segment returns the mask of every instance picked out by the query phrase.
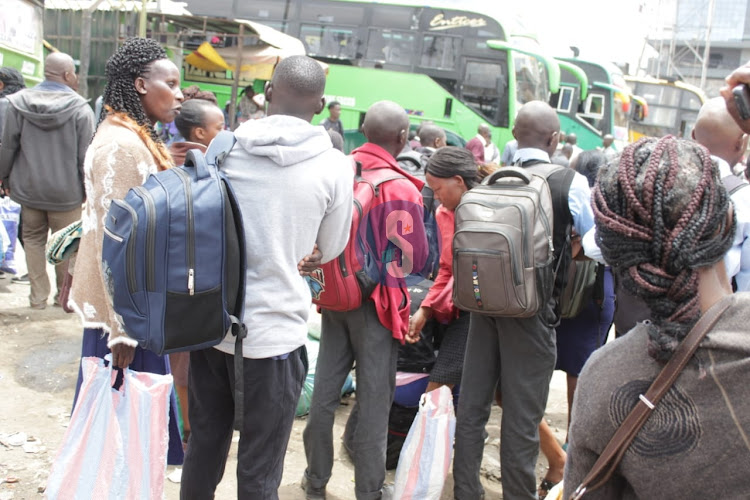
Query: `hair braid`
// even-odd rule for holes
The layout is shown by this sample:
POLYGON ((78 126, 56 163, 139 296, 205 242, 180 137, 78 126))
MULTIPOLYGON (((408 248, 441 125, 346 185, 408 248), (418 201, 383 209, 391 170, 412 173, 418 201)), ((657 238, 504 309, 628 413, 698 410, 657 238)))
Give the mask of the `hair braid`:
POLYGON ((698 293, 698 268, 714 264, 723 258, 734 237, 735 221, 726 217, 730 199, 719 178, 718 170, 705 148, 695 143, 668 136, 661 139, 645 138, 625 148, 618 163, 614 162, 603 166, 591 195, 597 228, 597 241, 604 257, 611 265, 628 291, 644 299, 651 309, 652 321, 649 327, 649 354, 659 360, 667 360, 700 316, 698 293))
MULTIPOLYGON (((137 123, 148 130, 152 139, 158 143, 162 142, 160 138, 146 114, 141 102, 140 97, 134 85, 136 78, 144 76, 148 73, 149 67, 154 61, 168 58, 165 51, 155 40, 135 37, 127 39, 107 61, 105 73, 107 81, 103 96, 103 104, 116 112, 124 112, 137 123)), ((103 120, 106 115, 103 105, 103 110, 99 120, 103 120)))

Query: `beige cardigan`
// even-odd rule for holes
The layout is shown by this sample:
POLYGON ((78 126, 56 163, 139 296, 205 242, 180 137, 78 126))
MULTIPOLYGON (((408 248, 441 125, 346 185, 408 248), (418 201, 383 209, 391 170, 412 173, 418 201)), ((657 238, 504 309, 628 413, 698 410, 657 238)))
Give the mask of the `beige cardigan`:
POLYGON ((129 337, 113 308, 111 299, 107 292, 101 268, 102 258, 103 226, 112 199, 123 199, 130 188, 143 184, 149 175, 172 166, 169 154, 162 144, 155 143, 146 131, 125 115, 119 113, 107 117, 99 126, 85 156, 84 169, 87 201, 82 214, 82 236, 74 271, 74 278, 68 304, 81 316, 84 328, 99 328, 109 335, 108 347, 120 342, 136 347, 137 342, 129 337))

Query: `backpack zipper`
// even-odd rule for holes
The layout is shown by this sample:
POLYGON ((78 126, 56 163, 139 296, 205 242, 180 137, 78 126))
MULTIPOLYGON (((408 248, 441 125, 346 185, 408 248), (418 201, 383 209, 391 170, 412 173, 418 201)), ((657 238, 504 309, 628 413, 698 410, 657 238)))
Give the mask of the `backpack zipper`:
MULTIPOLYGON (((489 203, 473 200, 465 202, 465 205, 474 204, 489 208, 516 208, 521 216, 523 228, 528 227, 528 219, 525 212, 519 208, 517 204, 513 204, 509 203, 505 204, 499 203, 489 203)), ((531 266, 530 262, 528 245, 524 241, 523 251, 524 266, 531 266)), ((471 222, 485 222, 481 221, 463 219, 464 221, 471 222)))
MULTIPOLYGON (((484 229, 477 231, 470 227, 468 228, 463 228, 455 233, 454 238, 460 233, 467 232, 477 232, 498 234, 506 240, 512 263, 517 263, 517 256, 514 247, 512 246, 510 237, 504 232, 500 230, 484 230, 484 229)), ((493 255, 501 255, 505 252, 499 250, 489 249, 465 248, 457 248, 453 251, 456 253, 468 252, 493 255)), ((513 274, 514 285, 520 285, 522 281, 522 277, 520 276, 518 266, 516 265, 511 266, 513 274)))
MULTIPOLYGON (((340 269, 344 277, 348 276, 348 270, 346 266, 345 254, 346 250, 344 250, 338 257, 340 269)), ((360 224, 362 221, 363 213, 363 209, 361 205, 357 199, 353 199, 354 206, 357 211, 359 218, 360 224)), ((358 230, 354 236, 357 237, 358 230)))
MULTIPOLYGON (((126 274, 128 290, 131 294, 135 293, 137 288, 137 279, 135 271, 136 265, 136 244, 138 221, 138 216, 134 209, 126 202, 119 200, 114 200, 111 202, 122 208, 129 212, 132 220, 131 230, 126 249, 126 274)), ((116 235, 110 234, 105 225, 105 232, 117 240, 118 238, 121 243, 123 239, 119 237, 115 238, 116 235)))
POLYGON ((155 204, 151 195, 146 189, 141 186, 137 186, 134 190, 143 200, 147 215, 146 254, 146 291, 155 291, 155 270, 154 266, 156 219, 156 213, 155 204))
MULTIPOLYGON (((550 254, 550 258, 547 264, 551 263, 554 259, 554 247, 551 227, 548 219, 546 215, 545 210, 539 210, 542 222, 546 232, 550 254)), ((522 186, 506 185, 501 187, 504 189, 508 189, 526 191, 536 193, 540 193, 536 189, 526 186, 522 186)))
POLYGON ((194 215, 192 191, 188 174, 179 168, 173 169, 183 182, 186 200, 187 226, 187 249, 188 281, 188 293, 192 296, 195 290, 194 283, 195 257, 194 215))

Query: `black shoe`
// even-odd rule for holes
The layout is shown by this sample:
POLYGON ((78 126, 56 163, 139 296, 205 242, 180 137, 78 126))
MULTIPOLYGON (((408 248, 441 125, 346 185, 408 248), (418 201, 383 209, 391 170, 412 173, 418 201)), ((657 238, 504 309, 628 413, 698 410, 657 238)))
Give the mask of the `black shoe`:
POLYGON ((28 284, 30 283, 29 279, 28 274, 24 274, 23 276, 14 276, 11 281, 14 283, 24 284, 28 284))
POLYGON ((306 476, 304 474, 301 483, 301 487, 305 492, 305 496, 306 500, 326 500, 326 491, 325 487, 319 488, 315 488, 311 485, 309 483, 306 476))

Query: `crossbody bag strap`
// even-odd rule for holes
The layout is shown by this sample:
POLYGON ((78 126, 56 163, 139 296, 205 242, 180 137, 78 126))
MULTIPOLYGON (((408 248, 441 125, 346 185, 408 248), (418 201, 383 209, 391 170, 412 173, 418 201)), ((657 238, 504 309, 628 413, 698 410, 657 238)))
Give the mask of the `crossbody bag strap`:
POLYGON ((639 395, 639 400, 610 440, 592 468, 569 498, 573 500, 577 500, 583 497, 586 493, 597 489, 606 483, 611 477, 626 451, 641 428, 645 423, 658 403, 674 383, 687 363, 692 357, 701 341, 732 302, 732 296, 728 295, 712 306, 698 321, 678 347, 675 352, 648 389, 645 395, 639 395))

